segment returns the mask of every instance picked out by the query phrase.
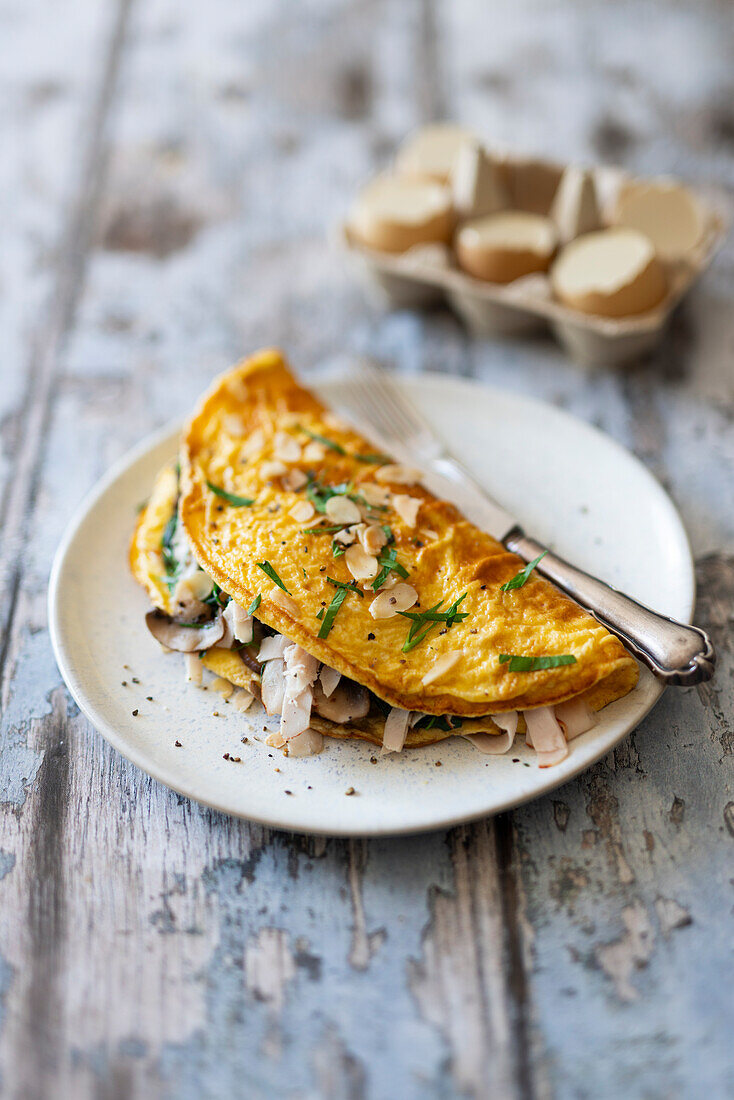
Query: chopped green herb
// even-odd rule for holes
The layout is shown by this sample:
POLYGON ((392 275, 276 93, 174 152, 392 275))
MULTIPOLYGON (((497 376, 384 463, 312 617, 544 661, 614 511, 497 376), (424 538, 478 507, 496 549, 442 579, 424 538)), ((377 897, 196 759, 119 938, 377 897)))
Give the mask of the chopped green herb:
POLYGON ((326 577, 327 582, 336 587, 342 589, 348 589, 354 591, 362 598, 364 598, 364 594, 357 586, 355 581, 345 582, 339 581, 329 576, 326 577))
POLYGON ((334 558, 341 557, 346 551, 346 547, 335 540, 332 540, 332 554, 334 558))
POLYGON ((311 438, 311 439, 320 443, 339 454, 344 455, 347 453, 342 446, 331 440, 300 425, 299 429, 311 438))
POLYGON ((534 570, 548 551, 544 551, 539 556, 529 563, 521 570, 509 580, 500 586, 500 590, 504 592, 523 587, 534 570))
POLYGON ((355 454, 353 457, 358 461, 369 464, 381 465, 393 462, 390 456, 383 454, 355 454))
POLYGON ((385 524, 381 526, 386 537, 388 545, 389 544, 394 542, 394 535, 392 529, 389 525, 385 524))
POLYGON ((369 508, 364 497, 354 491, 354 484, 350 481, 331 486, 323 486, 315 477, 311 476, 306 488, 306 495, 319 513, 325 513, 328 500, 335 496, 346 496, 355 503, 369 508))
POLYGON ((500 664, 508 664, 509 671, 514 672, 536 671, 558 667, 577 663, 574 655, 541 656, 526 656, 506 654, 500 654, 499 659, 500 664))
POLYGON ((302 571, 304 580, 305 582, 308 578, 308 576, 305 567, 302 567, 302 571))
POLYGON ((317 613, 316 617, 318 620, 322 620, 324 616, 325 610, 326 609, 322 607, 318 613, 317 613))
POLYGON ((328 608, 325 613, 318 634, 318 638, 323 639, 327 637, 333 625, 337 613, 347 595, 348 587, 346 585, 338 588, 334 595, 328 608))
POLYGON ((394 547, 388 550, 383 548, 378 559, 378 564, 381 567, 371 586, 375 592, 386 580, 390 572, 394 572, 404 579, 408 577, 408 571, 397 560, 397 551, 394 547))
POLYGON ((261 603, 261 594, 258 594, 254 599, 248 609, 247 614, 252 616, 259 607, 261 603))
POLYGON ((229 602, 230 597, 224 593, 217 583, 213 582, 212 591, 201 601, 204 603, 218 610, 229 602))
POLYGON ((175 558, 172 545, 176 530, 178 521, 178 514, 176 509, 169 519, 164 529, 161 542, 161 552, 168 580, 172 583, 178 570, 178 563, 175 558))
POLYGON ((230 493, 227 491, 207 480, 206 484, 211 491, 217 496, 223 499, 233 507, 240 507, 249 506, 254 503, 254 498, 249 498, 230 493))
POLYGON ((271 580, 283 591, 290 595, 290 592, 282 581, 269 561, 255 563, 262 569, 271 580))
POLYGON ((351 525, 347 524, 335 524, 333 525, 324 525, 312 528, 304 529, 302 533, 307 534, 332 534, 342 530, 346 527, 351 525))
POLYGON ((425 611, 421 612, 397 612, 402 616, 412 620, 412 624, 402 648, 402 652, 408 652, 423 641, 437 623, 442 622, 446 624, 446 628, 450 629, 455 623, 464 621, 468 616, 468 612, 459 612, 458 608, 467 595, 465 593, 444 611, 439 610, 443 600, 425 611))

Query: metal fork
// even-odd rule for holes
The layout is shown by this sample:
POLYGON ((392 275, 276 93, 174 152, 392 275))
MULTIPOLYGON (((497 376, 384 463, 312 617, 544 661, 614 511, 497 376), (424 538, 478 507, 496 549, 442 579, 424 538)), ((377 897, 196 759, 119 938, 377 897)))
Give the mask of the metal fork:
POLYGON ((528 563, 543 554, 536 568, 585 608, 615 635, 667 685, 690 685, 712 678, 716 658, 712 641, 702 629, 664 617, 566 561, 526 534, 513 516, 494 501, 448 449, 422 417, 408 402, 385 370, 372 360, 359 360, 343 386, 346 410, 380 436, 381 444, 404 462, 418 465, 426 473, 425 482, 437 495, 448 496, 473 520, 528 563))

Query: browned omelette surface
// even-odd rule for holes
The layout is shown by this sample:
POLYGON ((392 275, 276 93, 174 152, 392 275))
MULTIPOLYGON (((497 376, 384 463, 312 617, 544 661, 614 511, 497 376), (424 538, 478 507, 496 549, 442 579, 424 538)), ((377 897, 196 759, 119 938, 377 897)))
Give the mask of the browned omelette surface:
POLYGON ((319 614, 329 605, 336 590, 325 578, 352 582, 344 557, 333 558, 330 536, 304 533, 314 522, 299 523, 290 513, 306 492, 284 489, 282 475, 273 476, 271 463, 281 454, 284 434, 301 444, 299 457, 288 464, 328 486, 349 482, 357 495, 365 484, 374 485, 380 467, 355 457, 376 452, 371 443, 335 417, 292 376, 279 351, 263 351, 216 380, 182 435, 180 516, 200 565, 244 608, 260 595, 257 617, 336 670, 362 684, 392 705, 429 713, 471 716, 554 704, 583 692, 595 709, 627 693, 637 681, 637 667, 620 642, 556 588, 534 574, 523 587, 503 593, 500 587, 525 564, 464 518, 456 508, 417 485, 388 484, 388 489, 422 499, 415 528, 407 526, 392 509, 379 519, 391 526, 398 560, 419 596, 419 611, 443 601, 444 608, 466 593, 461 608, 468 616, 445 631, 439 623, 418 647, 402 652, 410 622, 401 616, 377 621, 368 612, 373 592, 364 584, 365 597, 349 591, 326 638, 319 638, 319 614), (577 663, 535 672, 512 672, 498 660, 501 653, 528 656, 574 655, 577 663), (422 679, 441 656, 460 650, 458 660, 444 676, 426 686, 422 679), (318 463, 305 458, 306 445, 314 434, 326 438, 343 452, 325 446, 318 463), (207 483, 254 503, 236 507, 211 490, 207 483), (289 592, 288 600, 257 563, 268 562, 289 592))

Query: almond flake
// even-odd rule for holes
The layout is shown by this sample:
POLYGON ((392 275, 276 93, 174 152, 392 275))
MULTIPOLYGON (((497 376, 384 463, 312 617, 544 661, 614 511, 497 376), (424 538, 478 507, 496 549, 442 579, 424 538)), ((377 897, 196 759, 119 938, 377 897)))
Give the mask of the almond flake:
POLYGON ((324 446, 317 441, 312 441, 307 444, 303 450, 302 457, 304 461, 311 462, 321 462, 325 457, 326 451, 324 446))
POLYGON ((439 679, 452 669, 463 655, 463 650, 452 650, 442 655, 425 675, 422 679, 422 683, 425 687, 439 679))
POLYGON ((376 506, 384 506, 389 503, 390 493, 387 488, 367 482, 359 484, 359 493, 362 495, 369 505, 376 506))
POLYGON ((403 494, 394 494, 392 498, 392 504, 400 519, 409 527, 415 527, 417 519, 418 512, 422 503, 422 499, 403 494))
POLYGON ((402 464, 388 464, 378 469, 375 474, 375 479, 381 483, 390 483, 404 485, 413 485, 419 483, 422 475, 418 469, 402 464))
POLYGON ((333 538, 343 546, 348 546, 355 542, 357 537, 356 532, 358 529, 354 525, 336 533, 333 538))
POLYGON ((228 434, 236 438, 242 438, 246 433, 246 429, 242 415, 235 413, 227 414, 223 417, 223 427, 228 434))
POLYGON ((411 585, 404 583, 398 583, 393 588, 381 591, 372 602, 369 609, 371 615, 375 620, 392 618, 400 612, 409 610, 418 601, 418 595, 416 591, 411 585))
POLYGON ((287 594, 276 588, 269 596, 270 601, 278 606, 288 614, 293 617, 297 616, 299 609, 295 601, 287 594))
POLYGON ((315 513, 314 506, 310 501, 300 500, 290 509, 289 514, 297 523, 302 524, 311 520, 315 513))
POLYGON ((211 688, 219 693, 226 699, 231 697, 235 689, 234 685, 229 681, 221 677, 215 677, 211 684, 211 688))
POLYGON ((294 437, 283 431, 280 431, 275 434, 273 442, 273 453, 275 458, 288 463, 297 462, 301 457, 301 445, 294 437))
POLYGON ((303 488, 307 483, 308 479, 306 474, 301 470, 297 468, 293 468, 283 475, 281 481, 283 488, 287 491, 291 491, 295 492, 303 488))
POLYGON ((268 481, 287 473, 287 468, 283 462, 279 461, 268 460, 261 463, 259 470, 260 476, 264 481, 268 481))
POLYGON ((387 541, 387 537, 381 525, 371 524, 369 525, 360 525, 357 529, 357 535, 362 546, 366 553, 373 555, 377 555, 387 541))
POLYGON ((361 518, 361 513, 358 505, 347 497, 342 495, 336 495, 329 498, 325 506, 325 511, 328 518, 334 523, 355 524, 360 522, 361 518))
POLYGON ((351 574, 355 580, 368 580, 372 579, 377 575, 378 569, 378 560, 373 556, 366 554, 361 545, 357 542, 350 546, 344 555, 344 559, 351 574))
POLYGON ((257 429, 250 434, 241 449, 241 457, 249 459, 260 453, 265 444, 265 435, 261 429, 257 429))

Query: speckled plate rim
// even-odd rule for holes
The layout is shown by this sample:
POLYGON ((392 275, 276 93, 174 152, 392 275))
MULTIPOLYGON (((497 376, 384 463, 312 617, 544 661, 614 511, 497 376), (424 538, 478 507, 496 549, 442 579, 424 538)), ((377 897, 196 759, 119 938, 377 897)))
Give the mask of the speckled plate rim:
MULTIPOLYGON (((85 497, 71 519, 57 551, 50 576, 48 597, 49 631, 57 664, 69 691, 82 712, 114 748, 143 771, 180 794, 220 811, 278 829, 321 835, 350 836, 402 835, 447 828, 511 809, 560 787, 602 758, 641 722, 663 693, 663 686, 643 669, 640 683, 631 695, 604 710, 613 719, 575 740, 569 758, 556 768, 533 770, 532 783, 524 791, 488 798, 486 804, 457 811, 456 807, 416 814, 407 812, 403 821, 334 820, 334 814, 305 813, 292 801, 274 808, 274 812, 254 812, 197 788, 197 783, 183 782, 175 767, 162 767, 151 759, 150 753, 132 746, 125 730, 111 723, 104 709, 92 700, 85 682, 84 663, 75 654, 63 613, 62 596, 69 564, 78 548, 78 538, 83 524, 120 480, 166 443, 174 450, 179 423, 163 426, 122 457, 85 497)), ((688 539, 678 512, 660 484, 634 456, 604 433, 554 406, 466 379, 422 375, 402 380, 416 398, 430 395, 443 411, 459 393, 466 399, 466 407, 477 407, 488 398, 492 405, 514 406, 517 414, 550 420, 549 437, 561 428, 555 439, 580 436, 583 442, 605 448, 610 456, 635 469, 642 501, 653 505, 667 526, 666 537, 678 558, 674 603, 659 609, 689 622, 695 603, 695 572, 688 539)), ((339 379, 309 380, 328 399, 338 403, 339 379)), ((336 743, 336 751, 361 749, 366 760, 370 748, 362 744, 336 743)), ((532 753, 523 746, 512 750, 532 761, 532 753)), ((145 497, 150 485, 142 482, 138 500, 145 497)), ((109 563, 112 571, 125 568, 126 562, 109 563)), ((569 555, 571 548, 561 545, 557 548, 569 555)), ((488 758, 495 764, 507 758, 488 758)), ((345 802, 341 800, 338 813, 343 813, 345 802)), ((638 501, 637 509, 646 507, 638 501)))

